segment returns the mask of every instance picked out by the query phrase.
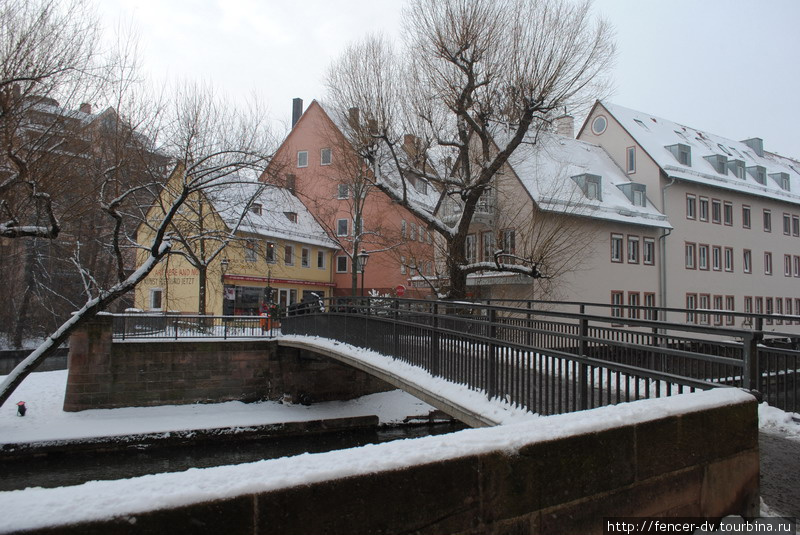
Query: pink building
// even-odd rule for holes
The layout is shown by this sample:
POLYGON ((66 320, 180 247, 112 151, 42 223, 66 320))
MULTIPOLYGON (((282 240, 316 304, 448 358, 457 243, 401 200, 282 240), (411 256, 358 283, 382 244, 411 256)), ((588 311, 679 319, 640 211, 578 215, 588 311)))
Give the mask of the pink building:
MULTIPOLYGON (((356 154, 332 118, 317 101, 313 101, 303 113, 301 99, 294 99, 292 130, 279 148, 262 180, 286 185, 305 204, 339 248, 334 254, 333 279, 335 286, 334 295, 346 296, 374 291, 383 294, 424 297, 432 292, 424 280, 434 277, 434 236, 423 224, 404 209, 389 201, 387 197, 373 186, 373 173, 356 154), (358 268, 359 253, 369 254, 366 268, 363 273, 358 268)), ((428 191, 415 192, 424 198, 428 191)))

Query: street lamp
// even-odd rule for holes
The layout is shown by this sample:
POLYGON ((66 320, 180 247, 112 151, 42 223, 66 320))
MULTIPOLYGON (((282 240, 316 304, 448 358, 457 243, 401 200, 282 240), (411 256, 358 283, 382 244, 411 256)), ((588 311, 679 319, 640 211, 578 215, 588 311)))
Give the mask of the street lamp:
POLYGON ((229 267, 230 263, 227 257, 223 257, 220 263, 221 273, 220 277, 221 281, 222 293, 222 315, 225 315, 225 301, 226 299, 224 277, 229 267))
POLYGON ((366 266, 369 258, 369 255, 363 248, 357 256, 358 262, 358 267, 361 272, 361 296, 364 297, 364 275, 366 266))

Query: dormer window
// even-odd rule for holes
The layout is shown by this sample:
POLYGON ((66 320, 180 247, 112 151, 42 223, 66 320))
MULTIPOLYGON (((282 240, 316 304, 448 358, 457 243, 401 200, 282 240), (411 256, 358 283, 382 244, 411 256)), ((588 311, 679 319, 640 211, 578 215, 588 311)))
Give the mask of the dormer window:
POLYGON ((714 168, 719 174, 727 175, 727 156, 717 154, 709 156, 703 156, 714 168))
POLYGON ((602 201, 602 197, 601 176, 587 173, 571 177, 578 185, 586 198, 592 200, 602 201))
POLYGON ((256 215, 262 215, 262 204, 258 203, 252 203, 250 207, 250 212, 255 214, 256 215))
POLYGON ((665 148, 670 151, 679 163, 686 166, 691 166, 691 149, 689 145, 679 143, 674 145, 666 146, 665 148))
POLYGON ((642 207, 646 207, 646 186, 643 184, 631 182, 631 183, 616 185, 626 196, 633 205, 642 207))
POLYGON ((780 173, 773 173, 769 175, 779 186, 782 189, 786 191, 790 191, 790 182, 788 173, 778 172, 780 173))
POLYGON ((747 167, 746 169, 749 174, 760 184, 765 185, 766 183, 766 169, 762 166, 757 165, 755 166, 747 167))
POLYGON ((295 212, 284 212, 285 217, 291 222, 294 223, 298 222, 297 221, 297 213, 295 212))
POLYGON ((732 160, 728 160, 727 167, 735 177, 744 180, 745 178, 745 161, 738 159, 734 159, 732 160))

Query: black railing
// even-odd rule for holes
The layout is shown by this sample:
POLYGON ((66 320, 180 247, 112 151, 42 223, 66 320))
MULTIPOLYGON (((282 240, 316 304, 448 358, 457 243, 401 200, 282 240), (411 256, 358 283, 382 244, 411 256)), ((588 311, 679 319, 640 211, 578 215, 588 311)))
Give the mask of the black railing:
POLYGON ((280 322, 264 316, 222 316, 169 314, 165 315, 151 314, 126 314, 113 316, 113 339, 118 341, 144 339, 162 339, 183 340, 197 338, 212 338, 225 339, 264 337, 271 338, 279 333, 280 322))

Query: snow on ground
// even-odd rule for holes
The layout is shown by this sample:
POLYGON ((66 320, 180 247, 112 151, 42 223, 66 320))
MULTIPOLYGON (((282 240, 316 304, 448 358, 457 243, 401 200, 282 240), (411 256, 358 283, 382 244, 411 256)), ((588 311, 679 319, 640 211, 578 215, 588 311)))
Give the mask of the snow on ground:
POLYGON ((760 404, 758 409, 760 430, 765 432, 781 434, 787 438, 800 441, 800 414, 794 413, 788 413, 771 406, 765 402, 760 404))
POLYGON ((401 391, 394 391, 366 396, 350 401, 318 403, 311 406, 281 404, 277 402, 244 403, 235 401, 215 404, 199 404, 88 410, 79 412, 66 412, 62 410, 67 378, 67 370, 33 373, 20 385, 9 400, 0 410, 0 443, 11 443, 76 439, 131 434, 156 433, 183 430, 229 427, 242 427, 278 423, 373 415, 377 415, 382 423, 397 423, 409 416, 425 416, 435 408, 401 391), (28 410, 25 417, 17 417, 17 401, 25 401, 28 410))
POLYGON ((398 441, 318 454, 308 454, 243 464, 152 475, 116 481, 92 481, 81 485, 51 489, 33 488, 18 491, 0 492, 0 511, 4 511, 0 534, 64 523, 74 523, 113 516, 132 515, 146 511, 282 488, 406 467, 500 450, 513 453, 526 444, 581 433, 600 431, 622 424, 633 424, 699 409, 723 406, 751 398, 747 393, 730 388, 635 402, 487 428, 466 430, 450 434, 398 441))

